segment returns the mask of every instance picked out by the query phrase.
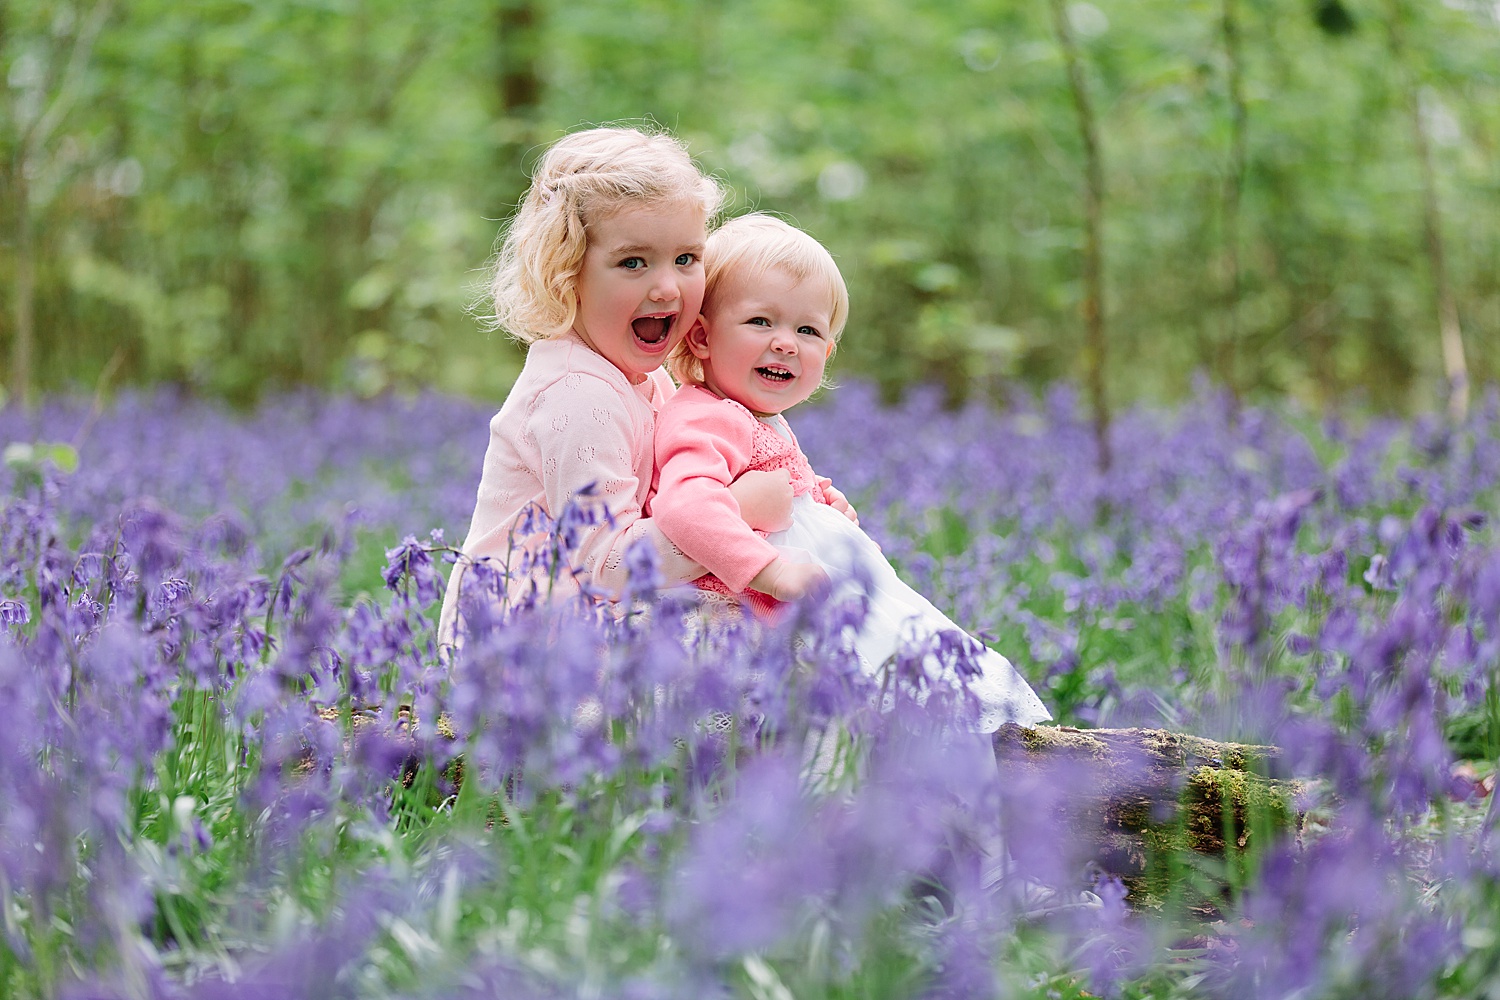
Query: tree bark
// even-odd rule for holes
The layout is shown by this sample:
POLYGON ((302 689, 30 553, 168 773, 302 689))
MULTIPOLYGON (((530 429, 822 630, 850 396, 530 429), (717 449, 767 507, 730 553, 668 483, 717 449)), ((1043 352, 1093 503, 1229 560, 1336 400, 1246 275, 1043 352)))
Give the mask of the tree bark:
POLYGON ((1400 0, 1389 0, 1389 13, 1386 20, 1392 60, 1402 81, 1421 178, 1424 240, 1432 279, 1435 304, 1438 315, 1441 350, 1448 392, 1447 407, 1449 418, 1456 425, 1467 417, 1469 401, 1469 381, 1461 328, 1457 307, 1448 277, 1440 206, 1429 138, 1423 117, 1419 91, 1408 68, 1404 30, 1405 8, 1400 0))
POLYGON ((501 0, 498 19, 501 59, 499 86, 503 114, 529 114, 539 105, 541 97, 541 84, 536 65, 538 20, 534 4, 526 0, 501 0))
POLYGON ((112 11, 113 0, 97 0, 73 38, 67 60, 56 72, 55 87, 49 87, 50 97, 38 116, 27 122, 20 122, 14 103, 8 111, 17 135, 14 153, 9 164, 9 187, 15 219, 16 259, 13 316, 15 326, 11 357, 12 390, 23 408, 31 405, 34 386, 36 253, 32 198, 28 174, 56 128, 64 121, 76 98, 80 79, 90 59, 94 43, 112 11))
POLYGON ((497 66, 496 87, 501 140, 497 145, 497 197, 500 210, 492 217, 508 217, 527 184, 521 159, 536 140, 537 117, 543 94, 543 85, 539 70, 541 18, 534 0, 499 0, 496 15, 497 66))
POLYGON ((1105 327, 1103 236, 1104 174, 1101 145, 1078 47, 1073 35, 1064 0, 1050 0, 1054 27, 1067 69, 1084 156, 1085 176, 1084 192, 1085 226, 1083 315, 1085 321, 1084 374, 1092 406, 1099 471, 1107 472, 1113 462, 1108 438, 1110 419, 1105 383, 1106 344, 1105 327))
POLYGON ((11 392, 20 406, 29 410, 32 404, 35 329, 34 316, 35 292, 35 246, 24 145, 11 163, 10 181, 15 217, 15 246, 16 252, 13 315, 14 328, 11 355, 11 392))
POLYGON ((1223 342, 1220 346, 1220 375, 1233 397, 1239 399, 1238 357, 1240 336, 1239 325, 1239 307, 1242 291, 1240 247, 1241 204, 1246 170, 1248 113, 1243 94, 1243 68, 1237 0, 1221 0, 1221 32, 1225 54, 1231 132, 1228 163, 1224 181, 1222 203, 1226 262, 1223 342))

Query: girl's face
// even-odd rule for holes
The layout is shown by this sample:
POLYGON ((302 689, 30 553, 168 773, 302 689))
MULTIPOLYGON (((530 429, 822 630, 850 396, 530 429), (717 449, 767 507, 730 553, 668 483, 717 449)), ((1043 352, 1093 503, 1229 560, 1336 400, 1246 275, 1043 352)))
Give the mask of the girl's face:
POLYGON ((760 416, 779 413, 807 399, 822 383, 825 365, 833 345, 830 333, 832 306, 829 294, 815 281, 802 281, 777 268, 762 273, 729 275, 702 320, 688 334, 688 348, 703 363, 705 387, 719 396, 734 400, 760 416))
POLYGON ((706 233, 703 212, 686 203, 669 203, 624 208, 589 225, 585 253, 576 284, 579 305, 573 330, 592 348, 637 384, 660 365, 670 351, 679 343, 701 308, 704 286, 702 255, 706 233))

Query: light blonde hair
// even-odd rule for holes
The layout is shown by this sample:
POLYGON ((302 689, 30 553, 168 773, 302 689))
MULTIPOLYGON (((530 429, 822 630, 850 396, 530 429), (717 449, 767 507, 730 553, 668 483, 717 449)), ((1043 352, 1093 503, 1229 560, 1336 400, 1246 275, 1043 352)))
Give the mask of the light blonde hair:
POLYGON ((702 212, 706 223, 718 211, 725 194, 717 181, 702 174, 681 141, 666 132, 649 132, 633 127, 610 126, 570 133, 552 145, 537 163, 530 186, 509 225, 492 267, 489 301, 494 305, 486 324, 527 343, 560 335, 572 328, 578 309, 577 280, 587 246, 588 226, 628 206, 682 204, 702 212))
MULTIPOLYGON (((831 254, 822 244, 805 232, 772 215, 758 212, 737 217, 725 223, 708 236, 705 249, 705 289, 703 312, 705 316, 711 312, 717 295, 731 276, 759 275, 775 268, 798 282, 817 281, 824 285, 830 300, 830 344, 837 346, 847 320, 849 304, 847 287, 831 254)), ((704 374, 701 360, 694 356, 684 340, 669 357, 665 365, 679 383, 702 385, 704 374)))

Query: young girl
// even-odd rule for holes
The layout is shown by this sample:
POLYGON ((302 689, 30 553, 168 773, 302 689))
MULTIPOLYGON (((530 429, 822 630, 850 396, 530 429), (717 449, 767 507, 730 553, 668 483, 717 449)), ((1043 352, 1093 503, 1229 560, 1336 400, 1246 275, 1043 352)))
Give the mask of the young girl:
MULTIPOLYGON (((626 579, 624 552, 636 540, 646 538, 657 550, 661 574, 670 582, 692 580, 704 569, 671 545, 642 510, 651 480, 654 416, 675 388, 660 366, 699 314, 705 282, 702 257, 707 221, 721 204, 722 190, 700 172, 676 138, 627 128, 596 128, 567 135, 545 152, 503 241, 493 276, 494 324, 530 346, 522 371, 491 426, 471 527, 461 549, 468 560, 513 558, 512 546, 537 546, 542 539, 517 537, 524 513, 533 503, 555 520, 570 501, 591 487, 612 516, 582 530, 571 566, 557 581, 566 590, 575 576, 608 595, 618 593, 626 579)), ((783 478, 767 475, 733 485, 749 518, 765 527, 783 527, 789 515, 790 491, 783 478)), ((439 636, 446 645, 457 638, 459 596, 467 561, 460 559, 445 592, 439 636)), ((511 578, 512 598, 533 581, 511 578)))
POLYGON ((659 413, 656 438, 657 486, 650 508, 656 526, 687 556, 700 562, 711 574, 696 581, 700 588, 738 596, 755 611, 764 612, 827 580, 843 588, 865 579, 871 607, 855 645, 868 670, 878 669, 905 642, 925 642, 944 634, 970 644, 982 672, 970 684, 982 711, 976 730, 990 733, 1009 720, 1028 726, 1051 717, 1038 698, 1005 658, 965 635, 940 611, 900 580, 875 544, 857 525, 841 495, 811 469, 782 413, 807 398, 822 384, 826 361, 833 352, 847 316, 847 290, 832 258, 816 240, 774 217, 755 213, 728 222, 707 239, 704 311, 667 362, 684 386, 659 413), (737 476, 754 469, 789 471, 794 494, 791 528, 763 535, 746 523, 727 487, 737 476))

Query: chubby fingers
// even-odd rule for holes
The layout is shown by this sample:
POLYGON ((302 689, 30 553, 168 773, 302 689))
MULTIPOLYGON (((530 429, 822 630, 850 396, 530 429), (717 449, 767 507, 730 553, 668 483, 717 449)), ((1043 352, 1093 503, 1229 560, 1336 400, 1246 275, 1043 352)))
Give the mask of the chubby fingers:
POLYGON ((845 495, 835 487, 831 486, 831 481, 821 479, 820 484, 831 507, 845 516, 855 524, 860 522, 856 511, 845 495))

